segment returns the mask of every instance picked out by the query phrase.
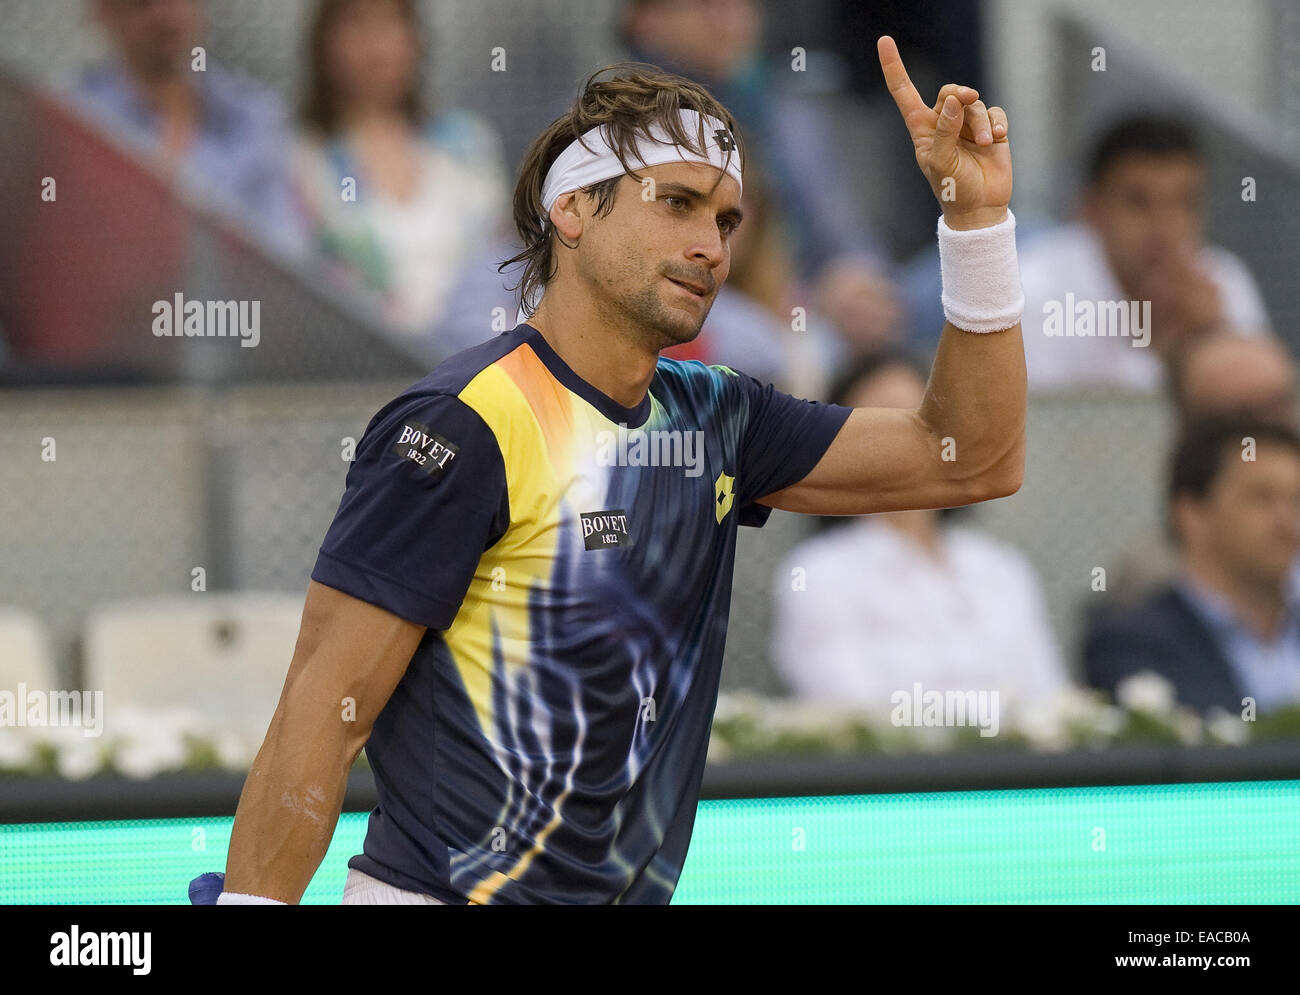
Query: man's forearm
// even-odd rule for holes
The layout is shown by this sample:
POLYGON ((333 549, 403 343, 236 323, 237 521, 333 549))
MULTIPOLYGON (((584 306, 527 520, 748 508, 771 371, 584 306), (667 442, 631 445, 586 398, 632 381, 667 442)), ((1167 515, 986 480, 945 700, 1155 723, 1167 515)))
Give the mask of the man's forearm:
POLYGON ((940 442, 941 455, 953 477, 970 486, 977 501, 981 495, 993 497, 1016 492, 1023 478, 1027 383, 1020 315, 1023 306, 1014 241, 1014 221, 1005 205, 990 205, 959 212, 946 210, 939 226, 945 312, 949 320, 944 326, 920 415, 940 442))
POLYGON ((1017 491, 1024 474, 1027 383, 1023 343, 1020 324, 997 332, 975 334, 945 323, 919 414, 940 441, 944 460, 950 461, 954 477, 970 482, 974 488, 1000 494, 1017 491))
POLYGON ((329 847, 345 793, 348 772, 360 748, 337 718, 320 720, 317 712, 286 695, 246 779, 234 821, 227 862, 225 890, 297 904, 329 847))

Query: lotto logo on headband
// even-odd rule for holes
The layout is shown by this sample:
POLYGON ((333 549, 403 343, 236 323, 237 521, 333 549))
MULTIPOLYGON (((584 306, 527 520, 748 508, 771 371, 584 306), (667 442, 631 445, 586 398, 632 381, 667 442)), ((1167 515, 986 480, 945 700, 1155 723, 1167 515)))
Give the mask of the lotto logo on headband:
POLYGON ((714 132, 715 138, 720 149, 724 151, 733 151, 736 146, 734 139, 728 129, 719 129, 714 132))

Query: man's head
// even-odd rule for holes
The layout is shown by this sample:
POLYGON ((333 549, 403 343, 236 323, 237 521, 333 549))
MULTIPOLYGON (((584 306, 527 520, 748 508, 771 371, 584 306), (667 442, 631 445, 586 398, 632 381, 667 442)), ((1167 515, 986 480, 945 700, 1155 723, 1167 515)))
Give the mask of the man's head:
POLYGON ((624 12, 622 31, 625 44, 691 74, 697 74, 713 81, 725 81, 756 51, 762 34, 763 10, 761 0, 631 0, 624 12))
POLYGON ((1236 583, 1253 588, 1277 589, 1286 582, 1300 550, 1300 437, 1293 429, 1268 421, 1248 419, 1218 419, 1194 423, 1186 430, 1174 456, 1169 488, 1170 531, 1189 562, 1199 564, 1236 583))
POLYGON ((1271 336, 1245 337, 1229 332, 1218 332, 1195 341, 1177 366, 1170 382, 1179 419, 1184 424, 1198 419, 1230 415, 1251 416, 1296 426, 1297 414, 1297 383, 1296 370, 1290 353, 1279 340, 1271 336))
POLYGON ((199 43, 204 27, 204 4, 199 0, 94 0, 94 15, 132 72, 141 77, 152 80, 173 76, 187 65, 193 47, 199 43))
POLYGON ((548 127, 526 152, 514 198, 514 220, 525 250, 504 264, 525 261, 520 289, 526 316, 542 293, 557 290, 614 326, 634 328, 648 348, 657 350, 695 339, 730 266, 729 236, 741 221, 739 174, 744 152, 732 116, 701 85, 648 67, 622 67, 614 79, 597 80, 606 68, 589 77, 573 109, 548 127), (618 174, 570 188, 580 177, 603 172, 618 174), (590 136, 597 127, 603 142, 590 136))
POLYGON ((872 407, 917 408, 922 404, 929 371, 909 353, 900 349, 886 348, 871 353, 857 360, 831 385, 829 402, 850 407, 872 407))
POLYGON ((1134 116, 1120 120, 1101 135, 1089 159, 1082 207, 1084 219, 1098 232, 1114 272, 1124 286, 1135 286, 1162 254, 1199 247, 1204 229, 1205 171, 1200 148, 1191 127, 1176 119, 1156 116, 1134 116))
MULTIPOLYGON (((851 364, 830 386, 828 400, 832 403, 850 407, 873 407, 911 409, 919 408, 923 402, 929 375, 929 367, 905 348, 886 346, 864 355, 851 364)), ((921 522, 936 519, 941 522, 949 522, 968 513, 963 507, 962 508, 920 509, 884 513, 871 517, 894 523, 921 522)))

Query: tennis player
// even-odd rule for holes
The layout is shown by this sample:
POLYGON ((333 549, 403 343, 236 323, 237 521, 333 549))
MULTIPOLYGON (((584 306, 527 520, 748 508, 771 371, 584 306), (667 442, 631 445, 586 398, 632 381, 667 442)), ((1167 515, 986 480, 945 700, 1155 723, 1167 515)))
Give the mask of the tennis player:
POLYGON ((549 126, 527 151, 514 197, 515 222, 525 243, 524 324, 446 361, 375 414, 360 442, 341 503, 314 566, 299 637, 280 702, 239 801, 219 904, 298 903, 331 841, 351 765, 364 746, 377 783, 378 803, 345 885, 344 904, 668 903, 680 874, 692 832, 719 683, 738 525, 762 526, 773 509, 832 516, 960 505, 1013 494, 1022 483, 1026 392, 1006 113, 952 83, 927 107, 910 81, 892 39, 879 40, 880 65, 938 200, 946 324, 920 409, 851 409, 793 398, 728 367, 661 359, 659 350, 694 339, 729 271, 729 237, 742 222, 743 149, 732 115, 697 84, 638 65, 593 74, 570 112, 549 126))

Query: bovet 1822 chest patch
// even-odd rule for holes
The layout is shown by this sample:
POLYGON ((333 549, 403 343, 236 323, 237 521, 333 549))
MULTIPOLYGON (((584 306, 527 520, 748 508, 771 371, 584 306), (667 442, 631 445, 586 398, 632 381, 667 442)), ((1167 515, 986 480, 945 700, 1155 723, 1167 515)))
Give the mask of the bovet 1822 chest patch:
POLYGON ((427 426, 413 421, 403 423, 393 448, 395 454, 414 463, 430 476, 441 476, 453 462, 459 451, 456 445, 427 426))
POLYGON ((586 550, 607 548, 630 545, 631 539, 628 530, 626 513, 621 509, 607 511, 580 513, 581 526, 586 550))

